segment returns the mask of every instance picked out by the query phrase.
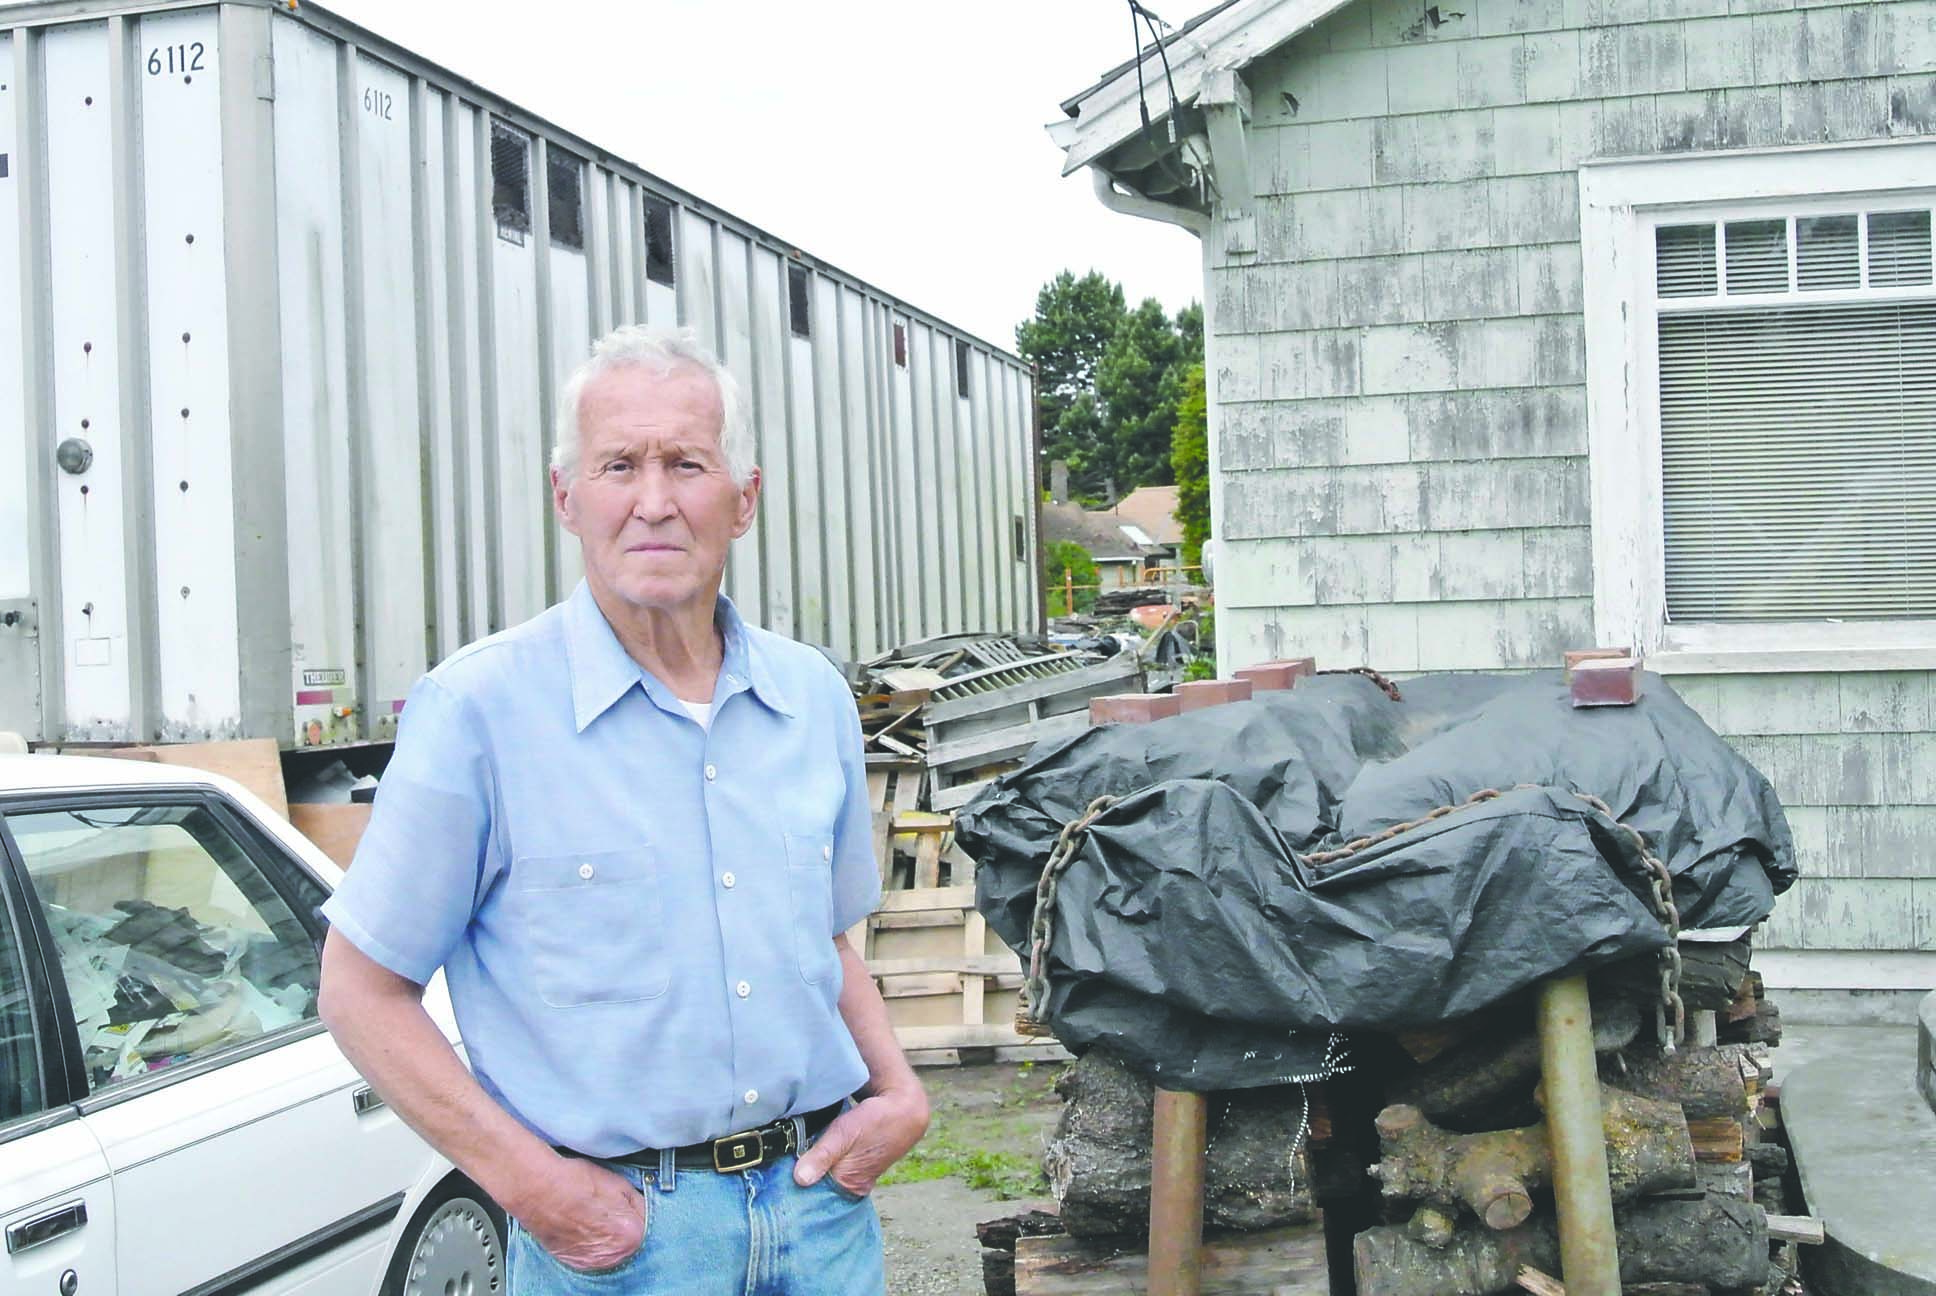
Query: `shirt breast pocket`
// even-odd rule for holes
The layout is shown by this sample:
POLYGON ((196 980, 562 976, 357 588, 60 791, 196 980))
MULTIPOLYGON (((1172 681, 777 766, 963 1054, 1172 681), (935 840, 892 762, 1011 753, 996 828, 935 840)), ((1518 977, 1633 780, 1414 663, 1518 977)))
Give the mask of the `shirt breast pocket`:
POLYGON ((793 917, 797 958, 801 975, 808 983, 823 983, 833 975, 837 962, 832 940, 832 836, 827 833, 785 834, 788 885, 793 917))
POLYGON ((650 848, 638 847, 624 850, 516 859, 513 870, 536 989, 545 1004, 563 1008, 631 1002, 662 996, 669 987, 670 969, 656 861, 650 848))

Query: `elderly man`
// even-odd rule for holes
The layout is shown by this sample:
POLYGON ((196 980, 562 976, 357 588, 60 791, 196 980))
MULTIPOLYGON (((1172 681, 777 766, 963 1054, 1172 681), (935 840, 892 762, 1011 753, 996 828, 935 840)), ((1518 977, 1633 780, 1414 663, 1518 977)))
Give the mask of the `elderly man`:
POLYGON ((508 1260, 513 1293, 574 1292, 593 1274, 603 1290, 644 1293, 863 1293, 883 1290, 879 1224, 866 1193, 927 1127, 927 1100, 894 1040, 879 993, 842 934, 878 901, 859 726, 845 681, 813 650, 747 625, 719 590, 730 543, 751 525, 761 486, 735 381, 689 334, 622 328, 603 339, 563 391, 551 484, 557 517, 581 542, 586 579, 565 603, 452 655, 414 688, 370 824, 344 885, 329 903, 321 1011, 341 1045, 386 1102, 514 1217, 508 1260), (473 1069, 467 1071, 420 1006, 421 986, 443 967, 473 1069))

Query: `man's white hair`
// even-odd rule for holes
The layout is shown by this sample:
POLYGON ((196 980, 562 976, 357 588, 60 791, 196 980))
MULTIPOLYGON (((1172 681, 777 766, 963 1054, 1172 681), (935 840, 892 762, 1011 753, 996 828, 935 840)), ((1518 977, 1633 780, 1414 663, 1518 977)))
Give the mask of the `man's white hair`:
POLYGON ((560 393, 555 420, 555 441, 550 464, 568 481, 578 472, 581 442, 580 407, 585 386, 596 376, 622 367, 640 366, 662 374, 681 366, 690 366, 707 374, 716 388, 723 414, 717 440, 735 484, 746 486, 755 468, 753 439, 741 388, 732 374, 689 328, 669 329, 626 324, 595 341, 590 356, 573 371, 560 393))

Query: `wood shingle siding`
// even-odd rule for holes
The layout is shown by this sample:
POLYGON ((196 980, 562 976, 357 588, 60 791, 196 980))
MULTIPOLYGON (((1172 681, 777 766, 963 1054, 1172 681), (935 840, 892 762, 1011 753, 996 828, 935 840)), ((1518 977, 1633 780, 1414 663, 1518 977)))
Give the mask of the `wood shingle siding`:
MULTIPOLYGON (((1580 166, 1596 160, 1936 135, 1936 3, 1926 0, 1798 6, 1785 0, 1463 0, 1455 4, 1359 0, 1246 67, 1256 251, 1227 252, 1223 224, 1205 234, 1218 499, 1220 645, 1228 662, 1315 654, 1323 667, 1364 664, 1391 671, 1548 668, 1595 637, 1586 386, 1590 361, 1585 345, 1580 166)), ((1674 686, 1774 782, 1792 816, 1805 877, 1763 932, 1762 943, 1787 950, 1936 951, 1936 674, 1908 671, 1675 676, 1674 686)))

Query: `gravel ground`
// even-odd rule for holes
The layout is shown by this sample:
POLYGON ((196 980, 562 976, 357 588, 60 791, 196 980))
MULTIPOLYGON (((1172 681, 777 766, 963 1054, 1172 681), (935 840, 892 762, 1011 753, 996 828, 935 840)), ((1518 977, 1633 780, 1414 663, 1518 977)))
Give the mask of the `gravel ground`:
POLYGON ((874 1198, 883 1223, 888 1296, 981 1296, 983 1289, 976 1224, 1042 1204, 1047 1189, 1036 1177, 1043 1142, 1062 1105, 1049 1088, 1059 1066, 1039 1064, 1032 1066, 996 1065, 925 1069, 921 1074, 935 1112, 928 1136, 903 1165, 908 1181, 886 1183, 876 1188, 874 1198), (999 1179, 1000 1189, 970 1186, 969 1180, 999 1179))

